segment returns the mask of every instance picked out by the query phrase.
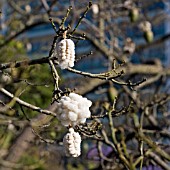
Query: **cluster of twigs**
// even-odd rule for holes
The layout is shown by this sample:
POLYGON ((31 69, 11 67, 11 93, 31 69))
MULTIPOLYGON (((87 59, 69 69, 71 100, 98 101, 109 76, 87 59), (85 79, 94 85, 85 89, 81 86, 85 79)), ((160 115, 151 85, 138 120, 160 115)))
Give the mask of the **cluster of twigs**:
MULTIPOLYGON (((149 102, 139 90, 144 86, 149 84, 156 80, 149 81, 145 78, 141 78, 134 82, 126 75, 130 69, 133 70, 133 65, 125 62, 116 55, 107 52, 109 51, 102 46, 100 50, 105 56, 106 54, 110 63, 109 66, 109 70, 103 73, 98 73, 96 74, 71 68, 66 69, 71 73, 79 75, 93 79, 98 79, 106 82, 110 82, 112 86, 117 86, 121 87, 121 93, 119 97, 114 99, 114 101, 107 101, 105 105, 99 106, 103 111, 99 110, 96 114, 92 114, 87 123, 78 125, 74 128, 85 138, 90 138, 95 141, 101 168, 106 169, 114 169, 118 168, 123 169, 123 168, 135 170, 151 164, 160 166, 165 169, 170 169, 169 167, 170 157, 168 149, 164 143, 163 139, 170 138, 170 134, 166 127, 170 125, 165 120, 167 116, 164 113, 162 118, 159 119, 157 113, 159 107, 168 104, 170 98, 169 95, 161 96, 154 96, 149 102), (104 154, 102 147, 105 145, 112 148, 111 152, 108 154, 104 154), (123 106, 119 104, 120 98, 124 95, 126 96, 127 102, 123 101, 123 106), (166 125, 159 126, 159 120, 161 119, 166 125), (157 143, 160 137, 161 142, 157 143), (120 60, 124 64, 119 64, 120 60), (147 102, 144 102, 145 98, 147 102)), ((42 3, 46 11, 55 34, 50 51, 48 56, 43 58, 38 59, 18 61, 0 64, 0 70, 3 71, 10 68, 29 67, 32 65, 47 63, 50 67, 54 86, 52 100, 52 106, 63 96, 66 95, 75 90, 66 89, 64 92, 60 86, 60 77, 58 71, 58 63, 55 51, 58 42, 66 33, 66 37, 77 41, 77 43, 82 40, 90 39, 90 37, 83 32, 79 32, 78 28, 84 19, 86 21, 86 15, 92 6, 92 2, 89 2, 84 12, 83 12, 73 29, 70 25, 65 26, 67 20, 73 7, 70 6, 67 11, 65 17, 58 23, 60 27, 57 27, 51 16, 51 7, 43 0, 42 3)), ((54 144, 58 143, 54 140, 47 139, 40 135, 41 130, 37 129, 37 127, 43 127, 42 129, 46 128, 47 124, 50 123, 53 118, 55 119, 57 115, 57 109, 51 111, 50 109, 43 109, 32 104, 26 102, 8 91, 3 84, 0 87, 0 92, 7 96, 18 104, 34 135, 47 144, 54 144), (38 112, 44 116, 40 121, 32 120, 23 109, 26 108, 38 112)), ((0 45, 0 48, 5 45, 11 40, 23 32, 22 30, 13 36, 6 39, 5 43, 0 45)), ((93 43, 98 49, 100 45, 94 39, 93 43)), ((93 56, 92 51, 86 57, 93 56)), ((169 74, 169 70, 165 70, 165 75, 169 74)), ((4 108, 7 105, 3 102, 1 102, 4 108)), ((29 85, 33 84, 27 81, 25 82, 29 85)), ((138 66, 136 66, 136 71, 138 74, 138 66)), ((7 109, 11 109, 13 108, 8 106, 7 109)), ((103 43, 102 38, 99 43, 103 43)), ((84 59, 81 57, 76 60, 84 59)), ((26 25, 25 29, 30 26, 26 25)), ((162 67, 159 69, 163 72, 162 67)), ((135 74, 134 70, 131 74, 135 74)), ((0 160, 0 164, 4 161, 0 160)), ((156 74, 153 70, 153 74, 156 74)), ((15 165, 19 167, 21 165, 15 165)))

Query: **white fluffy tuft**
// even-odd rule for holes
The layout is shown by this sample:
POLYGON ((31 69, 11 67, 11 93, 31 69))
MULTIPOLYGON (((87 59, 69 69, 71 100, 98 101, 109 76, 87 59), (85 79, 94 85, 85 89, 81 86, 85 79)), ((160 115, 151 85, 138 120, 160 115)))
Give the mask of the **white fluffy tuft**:
POLYGON ((87 118, 89 118, 91 116, 91 112, 90 112, 89 108, 92 104, 92 102, 86 98, 85 98, 80 95, 74 93, 70 93, 69 96, 66 97, 66 96, 61 97, 61 99, 58 104, 59 108, 58 110, 59 110, 57 118, 61 121, 62 125, 67 126, 72 125, 70 126, 74 126, 77 125, 81 123, 85 123, 87 118))
POLYGON ((70 39, 64 39, 60 41, 57 45, 56 51, 59 64, 59 66, 62 68, 60 69, 65 69, 69 67, 73 67, 74 66, 75 56, 75 47, 74 42, 70 39))
POLYGON ((63 143, 66 155, 67 156, 77 157, 80 156, 81 152, 81 137, 78 132, 75 132, 73 128, 70 128, 69 131, 70 132, 66 134, 63 139, 63 143))

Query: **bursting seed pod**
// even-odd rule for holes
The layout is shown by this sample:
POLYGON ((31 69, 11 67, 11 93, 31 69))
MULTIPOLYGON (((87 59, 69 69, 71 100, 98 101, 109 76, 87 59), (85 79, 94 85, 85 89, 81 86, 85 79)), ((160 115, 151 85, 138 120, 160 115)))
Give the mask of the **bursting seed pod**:
POLYGON ((59 109, 58 110, 58 116, 57 116, 63 126, 69 126, 69 125, 73 126, 77 125, 81 123, 85 123, 87 118, 89 118, 91 115, 91 111, 90 113, 89 107, 91 107, 92 103, 91 101, 84 97, 75 93, 71 93, 67 96, 62 96, 59 102, 60 103, 57 103, 59 109))
POLYGON ((145 40, 149 43, 153 41, 154 37, 153 31, 152 30, 152 26, 150 22, 149 21, 145 21, 139 24, 139 28, 144 32, 144 36, 145 40))
POLYGON ((63 145, 65 150, 66 156, 69 156, 76 157, 80 156, 81 152, 81 137, 78 132, 75 132, 73 128, 70 128, 69 131, 70 132, 66 134, 63 139, 63 145))
POLYGON ((65 69, 69 67, 73 67, 74 66, 75 56, 75 47, 74 42, 70 39, 64 39, 62 40, 57 44, 57 48, 56 49, 59 65, 62 68, 60 69, 65 69))

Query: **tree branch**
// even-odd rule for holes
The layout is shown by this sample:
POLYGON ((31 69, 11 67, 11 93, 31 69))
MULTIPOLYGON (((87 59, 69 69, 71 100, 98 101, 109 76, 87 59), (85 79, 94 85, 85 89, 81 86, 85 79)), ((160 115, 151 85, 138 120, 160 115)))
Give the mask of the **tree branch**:
POLYGON ((49 115, 56 117, 56 113, 52 112, 48 110, 41 109, 41 108, 28 103, 22 100, 17 97, 16 97, 11 93, 5 89, 4 88, 0 88, 0 91, 7 96, 15 100, 16 100, 17 103, 23 106, 33 110, 44 114, 49 115))

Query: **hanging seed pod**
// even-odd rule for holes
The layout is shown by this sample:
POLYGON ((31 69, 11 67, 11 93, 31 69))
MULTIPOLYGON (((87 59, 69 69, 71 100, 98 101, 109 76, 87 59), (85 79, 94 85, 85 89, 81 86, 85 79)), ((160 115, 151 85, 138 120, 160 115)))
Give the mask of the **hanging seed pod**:
POLYGON ((78 132, 75 132, 73 128, 70 128, 69 131, 70 132, 66 134, 63 139, 63 145, 65 150, 66 156, 69 156, 76 157, 80 156, 81 152, 81 137, 78 132))
POLYGON ((139 16, 139 10, 137 8, 133 8, 129 11, 129 15, 131 22, 134 22, 138 20, 139 16))
POLYGON ((59 65, 62 68, 60 69, 65 69, 69 67, 73 67, 74 66, 75 56, 75 47, 74 42, 70 39, 64 39, 60 41, 57 45, 57 49, 56 49, 59 65))
POLYGON ((152 31, 150 30, 148 30, 144 32, 144 37, 147 42, 150 43, 153 41, 154 36, 152 31))
POLYGON ((139 27, 144 33, 144 37, 147 43, 148 42, 149 43, 153 41, 154 35, 152 31, 152 26, 150 22, 149 21, 145 21, 141 23, 140 23, 139 27))
POLYGON ((98 4, 93 4, 92 7, 92 11, 94 15, 97 15, 99 12, 99 8, 98 4))

